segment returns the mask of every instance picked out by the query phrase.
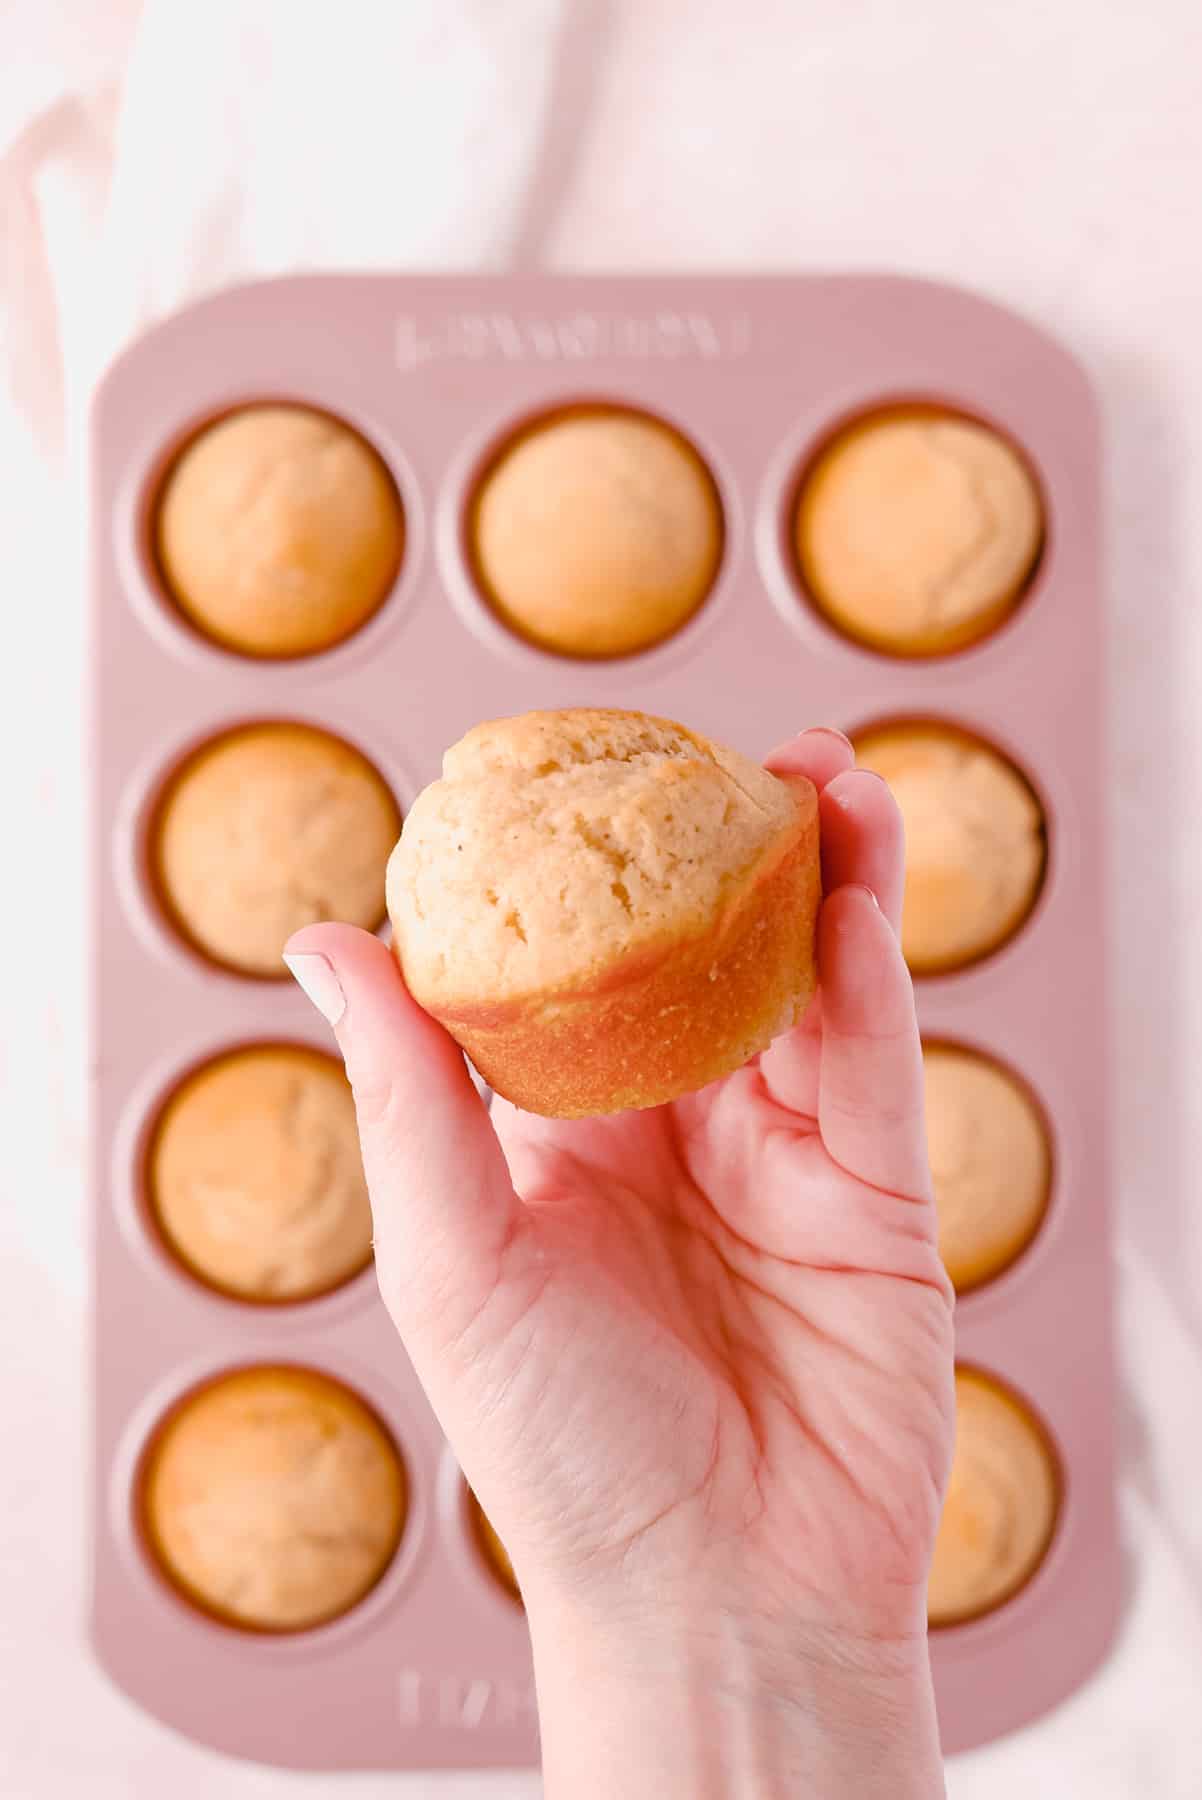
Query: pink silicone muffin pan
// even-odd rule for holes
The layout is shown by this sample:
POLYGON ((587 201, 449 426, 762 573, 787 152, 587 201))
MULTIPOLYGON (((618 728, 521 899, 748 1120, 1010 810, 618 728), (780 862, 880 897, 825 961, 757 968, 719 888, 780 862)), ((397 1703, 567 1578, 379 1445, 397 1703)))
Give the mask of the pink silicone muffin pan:
POLYGON ((1009 754, 1045 808, 1049 860, 1038 904, 1012 940, 968 969, 916 982, 924 1034, 981 1049, 1017 1073, 1041 1103, 1052 1132, 1055 1189, 1038 1236, 1006 1273, 958 1302, 957 1354, 1025 1397, 1053 1440, 1061 1471, 1060 1509, 1051 1546, 1026 1587, 987 1615, 931 1633, 944 1748, 969 1748, 1034 1718, 1076 1687, 1105 1655, 1119 1608, 1120 1566, 1113 1501, 1108 1200, 1097 423, 1090 390, 1074 359, 1029 324, 966 292, 892 277, 578 279, 354 276, 286 279, 227 292, 170 319, 129 348, 102 383, 93 408, 91 459, 94 698, 95 1252, 94 1640, 103 1665, 140 1705, 195 1739, 244 1757, 308 1768, 534 1764, 537 1732, 524 1614, 482 1559, 462 1480, 379 1302, 370 1268, 319 1299, 262 1306, 222 1297, 172 1262, 147 1222, 142 1157, 158 1104, 184 1072, 231 1044, 269 1040, 323 1043, 309 1006, 291 983, 248 979, 206 963, 172 934, 146 877, 144 831, 157 792, 182 755, 231 723, 276 718, 320 724, 365 751, 405 808, 450 744, 481 718, 546 706, 616 705, 669 715, 757 756, 807 724, 858 725, 915 716, 961 724, 1009 754), (366 1598, 332 1623, 288 1634, 241 1631, 193 1608, 157 1571, 138 1525, 138 1474, 151 1432, 176 1399, 209 1376, 257 1362, 327 1371, 362 1396, 391 1433, 404 1462, 409 1504, 398 1552, 366 1598), (494 617, 474 584, 462 526, 475 474, 518 423, 589 400, 632 405, 677 426, 709 465, 725 511, 722 562, 708 599, 676 635, 643 655, 583 663, 527 646, 494 617), (385 460, 405 507, 405 548, 395 587, 361 629, 324 654, 269 663, 206 642, 170 605, 148 550, 147 514, 166 460, 197 426, 236 405, 262 400, 308 403, 355 427, 385 460), (1007 621, 976 647, 928 660, 897 660, 842 638, 805 602, 788 549, 790 510, 806 460, 841 420, 904 400, 936 403, 989 423, 1022 450, 1043 491, 1047 538, 1029 592, 1007 621))

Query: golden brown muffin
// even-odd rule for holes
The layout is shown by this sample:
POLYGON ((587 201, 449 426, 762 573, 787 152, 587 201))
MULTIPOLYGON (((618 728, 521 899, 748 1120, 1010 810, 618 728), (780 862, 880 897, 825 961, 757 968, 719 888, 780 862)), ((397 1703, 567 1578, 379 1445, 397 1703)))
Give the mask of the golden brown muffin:
POLYGON ((1037 1232, 1047 1205, 1051 1176, 1051 1149, 1040 1113, 1024 1087, 1006 1069, 980 1054, 949 1044, 924 1045, 927 1135, 938 1217, 940 1254, 958 1292, 963 1293, 995 1277, 1015 1260, 1037 1232))
POLYGON ((901 407, 856 420, 825 447, 806 476, 799 497, 794 526, 795 548, 805 586, 819 609, 846 634, 874 648, 902 656, 934 656, 962 648, 991 633, 1011 611, 1028 584, 1041 551, 1044 529, 1040 495, 1028 466, 1008 442, 986 426, 934 407, 901 407))
POLYGON ((407 1505, 404 1472, 396 1447, 375 1414, 343 1384, 317 1372, 289 1366, 254 1366, 219 1378, 188 1395, 167 1418, 152 1442, 142 1475, 142 1518, 151 1549, 165 1574, 192 1602, 232 1624, 263 1631, 299 1631, 330 1621, 360 1601, 386 1571, 400 1540, 407 1505))
POLYGON ((384 869, 401 824, 399 808, 381 776, 359 751, 333 735, 311 726, 281 721, 236 728, 209 741, 174 773, 155 812, 150 834, 150 860, 165 909, 181 934, 205 955, 239 972, 257 976, 284 976, 281 949, 291 933, 306 924, 332 918, 375 930, 384 916, 384 869))
POLYGON ((196 1069, 169 1098, 154 1128, 146 1162, 151 1211, 164 1240, 182 1263, 203 1280, 238 1298, 255 1301, 297 1301, 331 1290, 365 1267, 371 1256, 372 1219, 360 1155, 352 1094, 340 1062, 322 1052, 293 1044, 262 1044, 231 1051, 196 1069))
POLYGON ((412 994, 453 1034, 492 1089, 529 1111, 567 1117, 659 1105, 734 1070, 800 1018, 814 988, 814 929, 820 889, 816 793, 805 779, 780 780, 749 760, 671 722, 632 712, 579 710, 528 715, 479 725, 445 755, 442 778, 418 797, 389 866, 388 892, 395 947, 412 994))
POLYGON ((953 1464, 928 1585, 928 1616, 932 1626, 953 1624, 991 1610, 1014 1595, 1033 1575, 1051 1542, 1059 1505, 1059 1481, 1056 1460, 1042 1427, 1024 1405, 1005 1388, 974 1369, 956 1369, 956 1442, 953 1464))
POLYGON ((479 579, 495 610, 514 631, 543 648, 575 657, 616 657, 644 649, 673 634, 697 610, 712 586, 722 554, 722 510, 715 484, 697 452, 676 432, 655 418, 622 408, 597 406, 573 410, 539 421, 511 442, 486 472, 473 500, 469 525, 470 547, 479 579))
POLYGON ((468 1489, 468 1504, 472 1529, 484 1558, 490 1569, 510 1595, 521 1603, 520 1592, 509 1556, 474 1494, 468 1489))
POLYGON ((862 732, 855 737, 856 761, 886 779, 901 810, 905 827, 906 861, 902 945, 911 970, 918 975, 936 974, 964 966, 998 948, 1019 929, 1036 901, 1044 875, 1046 844, 1042 808, 1025 779, 1001 753, 966 732, 935 722, 903 721, 862 732))
POLYGON ((167 473, 154 521, 155 552, 164 580, 181 611, 200 632, 234 651, 261 657, 298 657, 328 648, 353 632, 379 607, 395 580, 404 546, 403 514, 397 490, 381 458, 357 433, 330 416, 301 406, 255 405, 233 412, 200 432, 186 446, 167 473))

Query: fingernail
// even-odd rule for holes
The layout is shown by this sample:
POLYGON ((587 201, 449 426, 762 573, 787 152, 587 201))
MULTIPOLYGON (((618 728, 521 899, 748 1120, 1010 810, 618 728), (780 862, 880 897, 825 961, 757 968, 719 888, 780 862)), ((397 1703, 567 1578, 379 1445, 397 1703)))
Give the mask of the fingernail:
POLYGON ((857 891, 865 895, 879 912, 879 902, 874 892, 868 885, 863 883, 854 882, 845 884, 847 888, 857 891))
POLYGON ((801 736, 822 735, 831 737, 841 742, 854 755, 854 747, 849 737, 844 733, 836 728, 827 726, 815 726, 804 729, 801 736))
POLYGON ((283 960, 303 992, 331 1026, 337 1026, 347 1008, 345 994, 332 965, 326 957, 319 953, 307 952, 283 956, 283 960))

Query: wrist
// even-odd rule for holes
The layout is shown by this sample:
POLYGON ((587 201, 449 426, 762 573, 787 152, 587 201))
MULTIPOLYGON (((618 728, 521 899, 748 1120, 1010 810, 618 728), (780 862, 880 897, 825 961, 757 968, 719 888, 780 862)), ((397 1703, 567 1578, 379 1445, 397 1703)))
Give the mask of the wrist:
POLYGON ((761 1641, 753 1622, 714 1610, 714 1617, 677 1625, 659 1619, 649 1628, 616 1617, 603 1628, 554 1607, 531 1615, 546 1800, 644 1800, 771 1800, 812 1796, 827 1800, 937 1800, 944 1788, 926 1640, 889 1646, 817 1639, 801 1628, 791 1642, 761 1641))

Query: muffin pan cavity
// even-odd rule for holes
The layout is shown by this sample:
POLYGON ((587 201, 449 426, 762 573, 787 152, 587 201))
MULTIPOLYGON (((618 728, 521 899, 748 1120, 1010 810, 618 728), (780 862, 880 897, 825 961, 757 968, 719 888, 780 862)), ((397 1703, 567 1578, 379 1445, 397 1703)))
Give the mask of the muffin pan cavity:
POLYGON ((952 973, 984 958, 1008 943, 1021 929, 1039 898, 1047 860, 1047 828, 1044 810, 1029 781, 1002 752, 976 734, 942 719, 898 719, 853 733, 857 762, 886 779, 901 809, 906 837, 906 874, 901 943, 913 975, 924 976, 952 973))
POLYGON ((286 979, 280 953, 290 934, 306 924, 334 918, 375 931, 385 917, 383 867, 401 829, 401 810, 380 772, 357 748, 321 728, 291 720, 269 720, 230 728, 202 743, 167 777, 149 819, 146 852, 152 886, 164 915, 181 939, 202 956, 230 972, 261 979, 286 979))
POLYGON ((939 1227, 939 1253, 960 1297, 996 1279, 1021 1257, 1039 1233, 1049 1204, 1053 1179, 1053 1153, 1045 1112, 1019 1077, 994 1059, 962 1045, 927 1040, 924 1044, 927 1135, 939 1227))
POLYGON ((1098 440, 1092 392, 1070 354, 1023 321, 963 291, 891 277, 571 279, 377 276, 290 278, 226 292, 166 321, 130 347, 99 387, 91 433, 94 697, 94 1641, 103 1664, 131 1697, 181 1731, 228 1753, 309 1769, 533 1765, 538 1745, 526 1618, 377 1293, 344 1086, 323 1027, 278 960, 291 930, 322 917, 382 929, 385 864, 416 791, 438 775, 444 750, 481 721, 546 707, 624 707, 668 718, 757 758, 808 724, 840 725, 896 791, 909 833, 904 935, 927 1053, 931 1136, 944 1253, 956 1284, 961 1446, 933 1580, 931 1649, 944 1749, 967 1748, 1038 1717, 1080 1684, 1107 1653, 1120 1593, 1113 1473, 1106 1008, 1098 440))
POLYGON ((1002 434, 982 421, 939 405, 910 403, 875 410, 848 422, 827 439, 809 462, 798 485, 789 526, 791 547, 803 591, 826 622, 855 642, 895 657, 940 657, 981 642, 1000 627, 1031 586, 1045 538, 1044 501, 1028 460, 1002 434))
POLYGON ((345 1384, 315 1369, 261 1363, 216 1376, 184 1395, 154 1429, 139 1471, 136 1500, 141 1533, 154 1566, 185 1600, 223 1624, 249 1631, 291 1633, 329 1624, 361 1602, 386 1572, 400 1544, 406 1516, 406 1479, 400 1452, 377 1414, 345 1384))
POLYGON ((956 1372, 956 1448, 928 1586, 928 1617, 933 1628, 962 1624, 996 1610, 1019 1593, 1032 1578, 1050 1547, 1060 1510, 1061 1480, 1057 1456, 1047 1433, 1025 1400, 985 1372, 961 1365, 956 1372))
POLYGON ((475 1550, 492 1581, 499 1584, 509 1598, 521 1606, 520 1592, 509 1555, 479 1502, 470 1489, 466 1489, 464 1500, 468 1523, 475 1550))
POLYGON ((142 1157, 142 1177, 148 1218, 165 1250, 196 1280, 236 1301, 267 1306, 312 1300, 336 1290, 364 1270, 371 1260, 372 1220, 356 1130, 353 1099, 341 1062, 333 1056, 298 1043, 268 1042, 231 1048, 190 1069, 158 1108, 142 1157))
POLYGON ((345 422, 307 405, 262 402, 237 408, 202 425, 171 457, 153 492, 147 524, 150 561, 165 596, 198 635, 242 656, 269 659, 305 657, 331 649, 362 627, 381 606, 399 574, 405 543, 405 514, 395 482, 379 453, 345 422))
POLYGON ((675 635, 703 605, 715 583, 723 552, 723 509, 717 486, 701 455, 680 432, 654 416, 629 407, 597 403, 576 405, 530 420, 496 449, 476 478, 465 522, 465 551, 481 592, 501 620, 523 640, 558 655, 583 659, 621 658, 648 650, 675 635))

